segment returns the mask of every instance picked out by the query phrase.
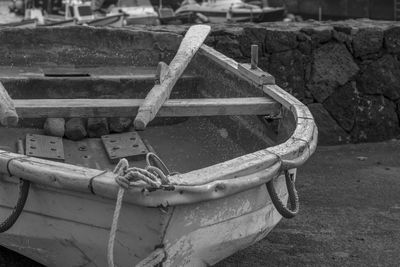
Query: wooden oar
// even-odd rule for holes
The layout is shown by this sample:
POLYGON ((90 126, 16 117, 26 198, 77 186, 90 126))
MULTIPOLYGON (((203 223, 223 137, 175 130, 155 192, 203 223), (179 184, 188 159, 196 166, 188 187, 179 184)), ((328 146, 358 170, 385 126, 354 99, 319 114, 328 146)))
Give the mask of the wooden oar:
POLYGON ((18 122, 18 116, 15 109, 13 101, 0 81, 0 124, 6 126, 16 126, 18 122))
POLYGON ((134 125, 137 130, 143 130, 150 121, 155 118, 158 111, 165 101, 169 97, 173 87, 188 65, 193 57, 205 40, 209 33, 211 28, 207 25, 197 25, 190 27, 182 41, 178 50, 175 56, 168 67, 167 74, 161 79, 160 84, 156 84, 147 95, 143 103, 139 108, 138 113, 134 121, 134 125))

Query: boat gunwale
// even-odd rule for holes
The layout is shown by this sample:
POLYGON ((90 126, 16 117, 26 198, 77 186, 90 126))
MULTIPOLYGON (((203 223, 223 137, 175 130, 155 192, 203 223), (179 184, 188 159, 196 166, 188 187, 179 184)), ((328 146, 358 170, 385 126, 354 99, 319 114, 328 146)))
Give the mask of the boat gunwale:
MULTIPOLYGON (((276 85, 268 84, 261 84, 250 77, 242 74, 238 69, 240 64, 209 47, 204 45, 200 48, 199 53, 209 58, 239 77, 246 80, 275 100, 293 114, 296 126, 291 136, 283 143, 204 168, 177 175, 169 176, 172 186, 149 192, 139 188, 132 188, 126 193, 125 201, 135 204, 153 207, 194 203, 223 197, 255 187, 265 183, 277 176, 284 170, 296 168, 303 164, 313 153, 316 149, 318 132, 313 116, 307 107, 294 97, 276 85)), ((0 172, 35 182, 58 188, 95 194, 104 197, 114 199, 116 198, 119 186, 115 181, 113 173, 64 163, 60 163, 21 155, 2 150, 0 150, 0 172)))

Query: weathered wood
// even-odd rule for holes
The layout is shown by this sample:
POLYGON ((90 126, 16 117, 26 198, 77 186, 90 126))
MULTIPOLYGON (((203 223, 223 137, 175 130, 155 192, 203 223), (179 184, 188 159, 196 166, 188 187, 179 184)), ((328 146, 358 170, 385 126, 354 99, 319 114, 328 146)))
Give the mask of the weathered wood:
POLYGON ((160 61, 157 67, 155 81, 156 84, 161 84, 165 79, 167 75, 169 70, 169 66, 165 63, 160 61))
POLYGON ((135 267, 142 267, 151 266, 155 266, 159 265, 160 261, 161 263, 164 257, 165 258, 166 255, 164 249, 160 248, 158 248, 143 260, 136 265, 135 267))
POLYGON ((210 31, 210 26, 206 25, 195 25, 190 28, 183 39, 177 52, 174 58, 169 65, 169 72, 162 83, 154 86, 148 94, 145 100, 139 109, 138 113, 134 121, 135 128, 142 131, 150 121, 155 118, 156 115, 160 108, 169 97, 172 89, 185 69, 208 35, 210 31))
MULTIPOLYGON (((156 69, 153 67, 143 67, 121 66, 98 66, 94 67, 80 66, 54 66, 50 67, 20 66, 15 66, 11 67, 7 66, 0 66, 0 78, 3 80, 17 80, 33 78, 37 78, 53 80, 57 78, 57 76, 63 76, 63 74, 68 74, 71 76, 76 76, 86 80, 99 79, 107 81, 119 79, 128 79, 137 81, 150 80, 154 81, 156 69), (48 76, 54 76, 52 77, 46 77, 48 76)), ((197 77, 190 73, 183 73, 180 80, 184 79, 189 80, 197 77)), ((59 79, 64 79, 63 77, 59 77, 59 79)))
POLYGON ((291 110, 292 106, 295 105, 299 106, 304 106, 302 103, 293 96, 276 85, 264 85, 262 88, 265 93, 280 103, 286 108, 290 110, 291 110))
POLYGON ((65 132, 65 119, 63 118, 47 118, 45 122, 43 127, 46 135, 61 137, 63 137, 65 132))
MULTIPOLYGON (((152 207, 157 207, 161 205, 177 205, 197 202, 210 199, 215 199, 241 192, 267 182, 278 174, 280 169, 279 161, 275 155, 263 150, 215 165, 181 175, 170 176, 171 183, 175 185, 175 191, 166 191, 162 190, 153 192, 149 195, 143 195, 141 188, 132 188, 125 194, 125 201, 136 204, 152 207)), ((115 175, 111 172, 104 172, 98 170, 36 158, 28 157, 21 159, 19 154, 4 152, 0 154, 0 172, 7 174, 9 170, 11 175, 25 179, 35 183, 69 191, 85 192, 91 194, 91 187, 97 196, 115 199, 119 186, 115 182, 115 175)))
POLYGON ((18 116, 15 109, 13 101, 9 95, 8 94, 2 83, 0 81, 0 123, 5 126, 16 126, 18 122, 18 116))
MULTIPOLYGON (((16 109, 22 118, 72 117, 78 117, 82 118, 95 117, 128 117, 137 112, 139 106, 143 103, 143 99, 33 99, 31 100, 14 100, 16 109)), ((194 99, 171 99, 166 101, 156 116, 165 117, 196 116, 231 115, 274 115, 278 114, 281 106, 279 103, 267 97, 251 97, 247 98, 216 98, 194 99)))
POLYGON ((258 85, 273 84, 275 84, 275 79, 271 74, 267 73, 260 69, 261 68, 256 67, 252 70, 252 66, 253 65, 244 63, 238 65, 238 71, 244 76, 251 80, 258 85))
POLYGON ((232 59, 227 57, 221 53, 206 45, 201 45, 203 46, 199 49, 199 53, 207 57, 219 65, 241 78, 257 86, 260 86, 268 84, 273 85, 275 84, 275 80, 273 76, 268 73, 261 70, 262 69, 251 70, 250 64, 240 64, 232 59))
POLYGON ((258 68, 258 45, 251 45, 251 69, 254 70, 258 68))

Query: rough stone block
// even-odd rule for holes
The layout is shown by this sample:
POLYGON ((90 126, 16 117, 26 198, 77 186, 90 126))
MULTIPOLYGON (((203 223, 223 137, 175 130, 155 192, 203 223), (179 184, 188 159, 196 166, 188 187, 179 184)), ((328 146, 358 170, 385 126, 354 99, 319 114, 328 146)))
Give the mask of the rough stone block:
POLYGON ((239 58, 243 57, 242 54, 240 47, 239 41, 227 35, 222 35, 224 36, 216 36, 215 39, 215 44, 214 46, 216 50, 231 58, 239 58))
POLYGON ((349 143, 350 139, 349 134, 342 129, 324 108, 322 104, 318 103, 315 103, 308 106, 316 122, 318 129, 319 136, 318 139, 318 143, 321 145, 335 145, 340 144, 349 143))
POLYGON ((87 125, 87 129, 89 137, 94 138, 100 138, 101 136, 109 134, 110 131, 109 131, 107 119, 105 118, 88 118, 87 125))
POLYGON ((360 97, 359 104, 357 110, 357 115, 354 128, 351 132, 352 140, 355 142, 363 142, 367 141, 372 142, 382 141, 390 139, 399 135, 400 132, 399 119, 396 113, 395 103, 382 96, 365 95, 360 97))
POLYGON ((301 100, 305 98, 305 81, 304 79, 306 70, 310 60, 310 58, 302 54, 297 50, 290 50, 288 51, 271 54, 270 61, 268 68, 268 72, 272 74, 276 79, 276 83, 284 89, 292 94, 301 100))
POLYGON ((312 52, 313 46, 312 42, 311 37, 303 33, 299 33, 297 36, 298 42, 299 40, 298 46, 298 50, 302 53, 308 55, 310 55, 312 52))
POLYGON ((333 24, 333 29, 338 32, 343 33, 347 35, 352 35, 356 30, 352 25, 347 23, 348 24, 341 22, 337 22, 333 24))
POLYGON ((314 25, 311 27, 306 27, 301 29, 301 32, 303 32, 308 35, 311 39, 314 46, 318 46, 319 44, 323 44, 328 42, 332 39, 333 27, 329 25, 314 25))
POLYGON ((47 118, 44 124, 44 128, 43 126, 46 135, 61 137, 63 137, 65 132, 65 119, 63 118, 47 118))
POLYGON ((132 124, 132 119, 119 117, 120 118, 109 118, 108 120, 109 124, 109 128, 110 132, 114 132, 119 133, 123 132, 129 129, 132 124))
POLYGON ((333 31, 333 39, 341 43, 345 44, 347 49, 353 54, 354 53, 352 43, 352 36, 348 34, 341 32, 337 31, 333 31))
POLYGON ((400 53, 400 26, 395 26, 391 27, 384 32, 384 41, 385 47, 389 53, 400 53))
POLYGON ((254 45, 258 45, 259 51, 259 56, 263 56, 265 53, 265 47, 266 29, 261 27, 253 26, 251 27, 246 27, 244 28, 242 33, 239 37, 239 41, 240 47, 242 54, 246 57, 251 57, 251 45, 256 44, 254 45))
POLYGON ((283 29, 277 28, 279 29, 273 29, 269 28, 266 32, 265 44, 266 50, 269 54, 270 53, 280 52, 293 49, 297 47, 298 46, 297 33, 293 30, 283 29))
POLYGON ((390 55, 384 55, 383 57, 373 62, 368 64, 365 69, 363 69, 361 73, 357 78, 357 87, 362 93, 369 94, 377 95, 382 94, 390 99, 395 100, 400 98, 400 63, 394 56, 390 55))
POLYGON ((370 54, 380 52, 378 51, 382 48, 383 42, 383 30, 380 28, 375 27, 373 28, 367 28, 361 29, 354 35, 353 36, 353 45, 354 53, 355 57, 359 57, 370 54))
POLYGON ((307 86, 310 90, 316 100, 321 103, 332 94, 334 90, 337 86, 346 84, 359 70, 358 66, 354 61, 352 56, 343 44, 333 43, 328 43, 315 50, 313 54, 313 62, 311 78, 307 86))
POLYGON ((336 88, 334 92, 323 104, 325 108, 341 127, 347 131, 351 131, 354 125, 356 116, 358 101, 357 89, 355 82, 350 82, 341 87, 336 88))
POLYGON ((85 127, 85 123, 84 119, 80 118, 71 118, 66 122, 65 127, 65 136, 69 139, 76 141, 80 140, 86 137, 87 136, 87 132, 85 127))

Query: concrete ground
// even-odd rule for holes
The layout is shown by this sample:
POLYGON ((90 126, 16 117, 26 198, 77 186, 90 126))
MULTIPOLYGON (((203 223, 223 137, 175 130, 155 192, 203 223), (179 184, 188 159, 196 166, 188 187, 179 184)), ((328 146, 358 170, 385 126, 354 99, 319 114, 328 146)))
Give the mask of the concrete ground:
POLYGON ((218 267, 229 266, 400 266, 400 141, 391 141, 384 143, 364 144, 329 147, 319 147, 314 155, 298 172, 297 188, 300 196, 300 214, 292 220, 283 219, 280 223, 266 238, 247 249, 239 252, 217 265, 218 267))
MULTIPOLYGON (((331 147, 318 147, 317 151, 313 156, 298 172, 297 188, 300 196, 300 214, 292 220, 283 219, 278 225, 265 239, 219 263, 216 267, 239 266, 400 266, 400 140, 381 143, 350 145, 331 147)), ((40 266, 12 253, 0 249, 0 266, 40 266)))

